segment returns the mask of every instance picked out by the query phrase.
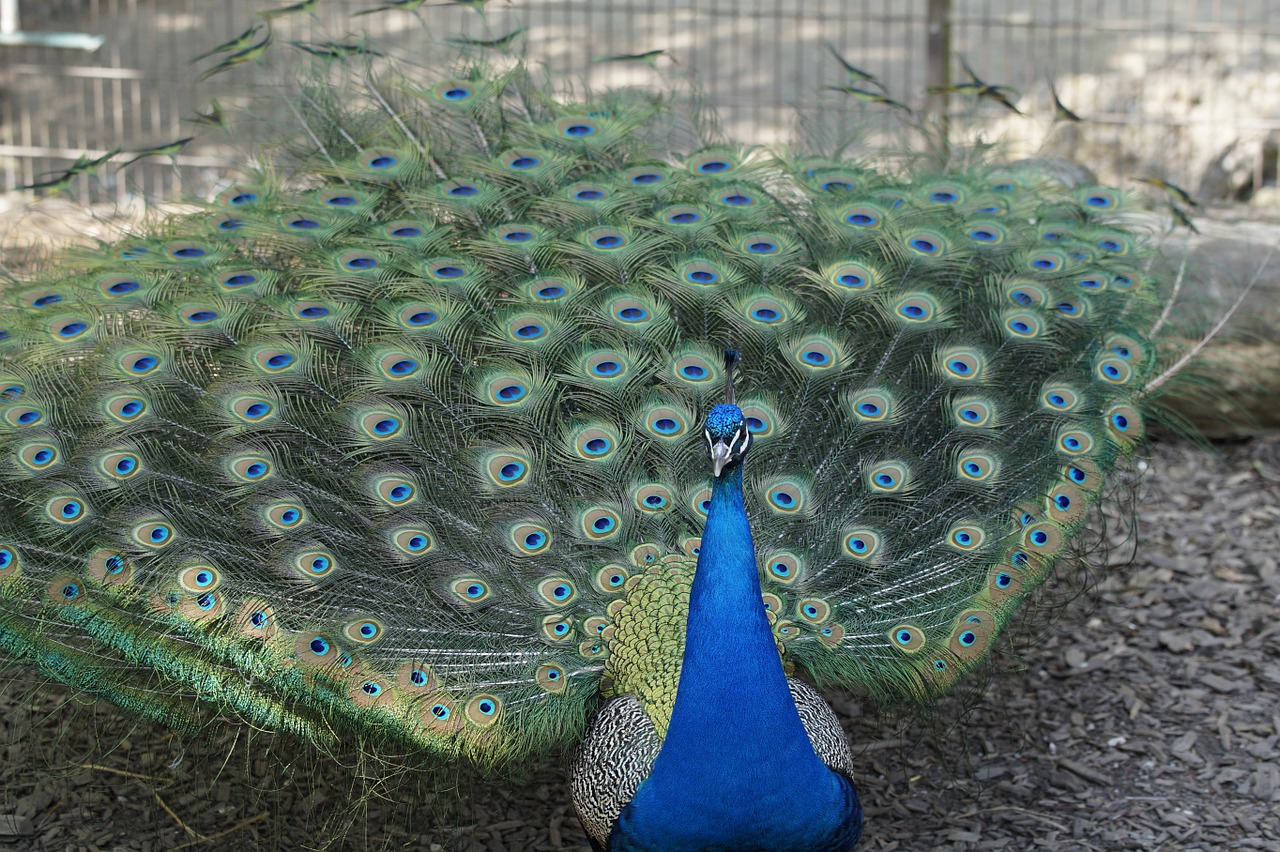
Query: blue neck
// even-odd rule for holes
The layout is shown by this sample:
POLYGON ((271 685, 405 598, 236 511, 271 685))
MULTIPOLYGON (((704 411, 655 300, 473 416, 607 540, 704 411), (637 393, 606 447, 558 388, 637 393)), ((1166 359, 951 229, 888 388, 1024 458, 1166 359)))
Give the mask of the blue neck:
POLYGON ((676 852, 688 849, 844 849, 852 846, 823 844, 823 840, 842 836, 856 795, 848 781, 829 770, 815 755, 793 701, 763 605, 752 539, 743 501, 741 465, 735 465, 715 481, 690 600, 685 646, 677 695, 667 734, 651 773, 620 818, 611 841, 611 850, 658 849, 676 852))

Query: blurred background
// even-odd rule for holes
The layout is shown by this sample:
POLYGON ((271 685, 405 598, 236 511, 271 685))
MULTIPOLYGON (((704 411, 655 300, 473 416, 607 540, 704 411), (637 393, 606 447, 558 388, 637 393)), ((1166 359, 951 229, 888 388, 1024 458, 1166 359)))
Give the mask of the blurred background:
MULTIPOLYGON (((0 0, 0 191, 32 183, 45 173, 57 174, 82 154, 98 157, 117 145, 145 149, 199 132, 188 120, 215 100, 227 106, 244 101, 255 86, 270 86, 296 51, 278 46, 292 40, 315 42, 367 30, 378 48, 429 63, 433 47, 454 36, 491 40, 523 27, 512 49, 558 73, 599 85, 654 85, 664 76, 694 74, 734 139, 777 145, 796 141, 796 110, 834 123, 862 110, 894 111, 822 88, 851 81, 824 45, 829 42, 852 64, 877 76, 894 99, 920 107, 928 87, 968 82, 962 59, 986 82, 1014 88, 1009 97, 1025 118, 991 99, 932 98, 930 109, 963 118, 969 131, 1006 142, 1013 154, 1041 153, 1087 164, 1102 180, 1128 186, 1132 177, 1153 176, 1181 185, 1203 202, 1274 205, 1280 137, 1280 5, 1273 0, 558 0, 492 0, 482 16, 463 5, 422 5, 417 13, 398 10, 351 18, 353 12, 382 5, 385 0, 320 0, 310 14, 291 14, 272 21, 277 48, 264 57, 197 83, 198 73, 218 60, 192 65, 191 58, 242 33, 261 9, 287 6, 291 0, 0 0), (663 49, 654 64, 598 63, 597 58, 663 49), (1055 124, 1051 82, 1065 105, 1086 121, 1055 124)), ((209 193, 233 151, 230 138, 208 132, 182 150, 174 166, 162 156, 72 187, 79 201, 124 201, 139 193, 153 200, 209 193)))

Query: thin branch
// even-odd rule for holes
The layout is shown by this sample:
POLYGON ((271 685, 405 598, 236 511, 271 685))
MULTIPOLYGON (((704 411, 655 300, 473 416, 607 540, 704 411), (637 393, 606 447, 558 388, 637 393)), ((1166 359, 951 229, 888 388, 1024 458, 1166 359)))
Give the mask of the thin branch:
POLYGON ((1216 336, 1231 318, 1257 283, 1276 250, 1277 246, 1273 245, 1248 284, 1225 314, 1216 322, 1206 335, 1172 365, 1144 387, 1142 393, 1150 393, 1179 372, 1216 336))
POLYGON ((1188 245, 1190 238, 1189 232, 1183 246, 1182 258, 1172 291, 1159 317, 1150 330, 1147 335, 1149 339, 1154 339, 1157 334, 1166 322, 1177 300, 1184 281, 1189 257, 1188 245))

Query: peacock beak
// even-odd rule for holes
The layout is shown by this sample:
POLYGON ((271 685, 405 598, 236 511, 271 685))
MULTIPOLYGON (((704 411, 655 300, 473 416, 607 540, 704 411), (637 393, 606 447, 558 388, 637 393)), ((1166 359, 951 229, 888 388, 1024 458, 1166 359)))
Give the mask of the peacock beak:
POLYGON ((716 440, 711 445, 711 454, 714 476, 719 478, 724 468, 732 459, 732 450, 730 444, 722 440, 716 440))

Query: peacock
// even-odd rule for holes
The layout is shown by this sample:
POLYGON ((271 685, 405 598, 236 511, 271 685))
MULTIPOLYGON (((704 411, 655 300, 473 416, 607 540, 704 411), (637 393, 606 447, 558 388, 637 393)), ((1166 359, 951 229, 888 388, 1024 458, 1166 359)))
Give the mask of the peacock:
POLYGON ((627 91, 558 96, 534 68, 467 61, 435 80, 357 78, 338 88, 318 74, 288 104, 298 128, 212 199, 91 248, 72 249, 0 294, 0 649, 45 675, 180 730, 196 730, 210 712, 322 746, 356 735, 445 764, 500 765, 573 745, 570 785, 581 821, 598 850, 848 850, 863 832, 852 749, 818 689, 850 689, 892 706, 930 706, 986 659, 999 633, 1058 564, 1081 559, 1086 525, 1143 436, 1161 305, 1133 197, 1099 185, 1066 185, 1041 165, 889 163, 767 150, 717 139, 680 100, 627 91))

